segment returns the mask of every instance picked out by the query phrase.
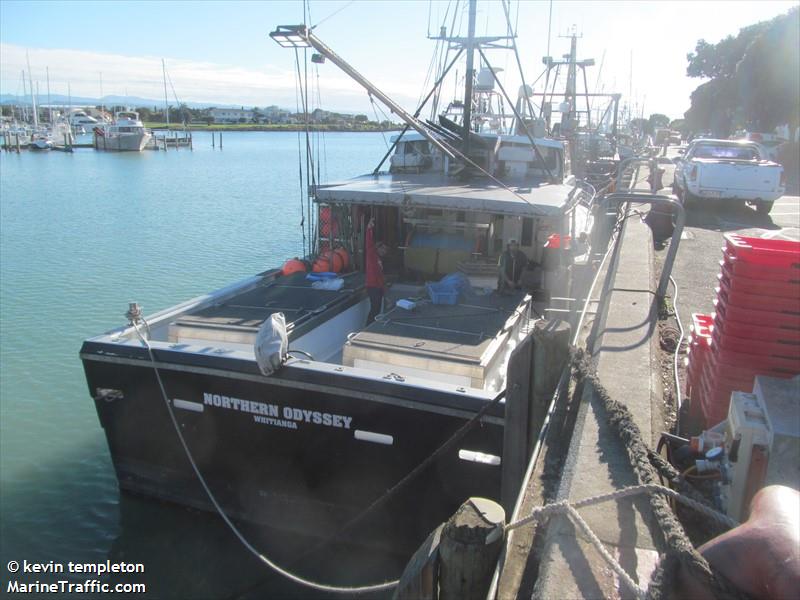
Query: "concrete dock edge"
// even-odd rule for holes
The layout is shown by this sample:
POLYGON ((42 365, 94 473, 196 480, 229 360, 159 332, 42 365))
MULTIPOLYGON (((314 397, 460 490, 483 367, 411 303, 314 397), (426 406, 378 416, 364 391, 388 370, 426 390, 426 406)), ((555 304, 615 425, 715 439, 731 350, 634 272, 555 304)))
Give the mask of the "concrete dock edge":
MULTIPOLYGON (((657 337, 658 304, 656 299, 652 233, 636 214, 626 220, 605 282, 592 349, 600 379, 613 397, 628 406, 647 443, 652 444, 659 431, 661 421, 657 337)), ((566 461, 558 489, 558 499, 575 501, 637 483, 622 443, 610 429, 603 406, 588 385, 584 391, 566 461)), ((537 580, 533 593, 533 598, 632 598, 633 594, 618 579, 599 554, 566 517, 553 517, 547 527, 537 580)), ((641 585, 646 586, 658 559, 650 525, 654 523, 646 497, 601 504, 581 509, 581 515, 619 563, 641 585)))

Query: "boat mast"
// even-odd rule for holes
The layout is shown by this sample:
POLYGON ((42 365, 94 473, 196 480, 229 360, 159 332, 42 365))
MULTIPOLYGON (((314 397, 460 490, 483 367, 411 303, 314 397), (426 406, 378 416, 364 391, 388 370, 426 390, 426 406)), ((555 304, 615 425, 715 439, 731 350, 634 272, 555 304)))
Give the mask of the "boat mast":
POLYGON ((564 100, 568 105, 568 110, 561 115, 562 118, 561 123, 562 130, 569 127, 569 123, 573 120, 573 115, 577 116, 576 112, 577 96, 576 72, 577 37, 574 28, 571 37, 571 48, 569 58, 567 79, 564 100))
POLYGON ((53 124, 52 107, 50 91, 49 72, 49 68, 50 67, 46 66, 46 75, 47 87, 48 107, 48 111, 49 121, 52 126, 52 122, 53 124))
POLYGON ((463 113, 463 130, 464 144, 463 151, 465 156, 469 157, 470 145, 472 102, 474 70, 475 31, 476 11, 477 0, 469 0, 468 39, 466 43, 467 55, 466 59, 465 90, 465 95, 463 113))
POLYGON ((101 96, 100 101, 101 99, 101 114, 104 124, 105 122, 105 110, 103 90, 103 84, 102 73, 100 70, 99 74, 100 90, 101 96))
POLYGON ((38 129, 39 125, 34 88, 28 52, 26 50, 26 58, 28 69, 28 75, 30 83, 31 89, 31 102, 33 113, 33 120, 34 128, 38 129))
POLYGON ((165 107, 166 125, 168 131, 169 129, 169 110, 167 88, 166 75, 165 62, 162 57, 162 68, 163 82, 165 98, 165 107))
MULTIPOLYGON (((22 72, 23 94, 23 98, 27 98, 27 90, 25 70, 23 68, 22 72)), ((21 105, 22 118, 24 122, 27 122, 27 118, 24 101, 21 105)))

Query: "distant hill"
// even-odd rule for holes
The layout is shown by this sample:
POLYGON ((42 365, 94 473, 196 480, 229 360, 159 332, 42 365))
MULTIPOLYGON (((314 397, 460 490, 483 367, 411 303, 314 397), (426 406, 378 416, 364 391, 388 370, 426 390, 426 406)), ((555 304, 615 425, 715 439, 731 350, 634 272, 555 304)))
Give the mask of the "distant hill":
MULTIPOLYGON (((111 95, 100 98, 94 98, 75 96, 70 97, 60 94, 51 94, 51 103, 55 105, 67 105, 71 100, 71 104, 76 106, 87 105, 98 106, 103 105, 108 106, 155 107, 163 107, 164 101, 131 96, 119 96, 111 95)), ((18 104, 30 104, 30 96, 20 96, 3 93, 0 97, 0 105, 18 104)), ((184 102, 188 107, 198 109, 213 107, 224 108, 240 108, 242 104, 224 104, 216 103, 184 102)), ((39 104, 47 104, 47 96, 40 94, 37 99, 39 104)), ((176 106, 175 102, 171 99, 170 106, 176 106)))

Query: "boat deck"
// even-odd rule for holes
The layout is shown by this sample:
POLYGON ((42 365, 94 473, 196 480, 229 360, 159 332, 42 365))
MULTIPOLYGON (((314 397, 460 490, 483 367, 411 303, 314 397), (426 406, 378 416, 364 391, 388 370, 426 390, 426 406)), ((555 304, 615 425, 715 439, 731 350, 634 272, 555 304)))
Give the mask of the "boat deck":
POLYGON ((492 292, 488 294, 462 296, 460 303, 453 305, 437 305, 422 301, 412 312, 396 307, 384 314, 381 318, 350 338, 344 346, 342 361, 343 365, 393 371, 400 375, 426 376, 471 387, 483 388, 495 377, 503 377, 500 366, 504 363, 507 347, 503 342, 513 337, 520 326, 528 321, 526 297, 524 291, 505 295, 492 292))
POLYGON ((335 307, 346 304, 363 288, 364 274, 353 273, 343 276, 344 284, 340 290, 336 291, 313 288, 305 273, 298 273, 265 282, 255 288, 237 295, 221 303, 183 315, 169 325, 169 341, 176 342, 195 340, 222 341, 252 345, 260 327, 274 313, 280 312, 285 315, 291 338, 299 337, 335 313, 335 307))

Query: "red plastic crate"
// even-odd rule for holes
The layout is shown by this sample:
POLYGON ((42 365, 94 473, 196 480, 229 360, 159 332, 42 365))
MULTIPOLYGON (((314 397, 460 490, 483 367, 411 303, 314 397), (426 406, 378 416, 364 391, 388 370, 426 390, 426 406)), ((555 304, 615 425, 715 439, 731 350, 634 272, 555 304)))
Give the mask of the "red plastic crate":
POLYGON ((739 275, 735 277, 729 265, 723 261, 720 261, 721 269, 717 279, 725 279, 732 291, 773 297, 796 298, 800 298, 800 281, 796 282, 786 282, 755 279, 739 275))
POLYGON ((728 303, 734 306, 745 308, 751 308, 757 310, 768 310, 773 312, 790 313, 800 314, 800 296, 793 298, 751 294, 743 292, 739 290, 733 291, 727 278, 724 277, 720 279, 720 286, 715 290, 719 296, 720 290, 724 292, 728 303))
POLYGON ((738 322, 755 324, 773 328, 783 328, 800 329, 800 315, 747 308, 731 305, 728 301, 724 292, 720 292, 717 298, 713 300, 715 311, 720 314, 720 318, 724 326, 729 321, 738 321, 738 322))
POLYGON ((795 283, 800 282, 800 269, 749 263, 742 260, 734 256, 724 254, 723 261, 729 265, 734 278, 741 276, 748 277, 753 279, 775 281, 789 283, 795 283))
POLYGON ((727 254, 747 263, 787 268, 800 269, 800 242, 793 241, 741 236, 737 234, 724 234, 726 245, 723 251, 727 254))
POLYGON ((791 359, 800 360, 800 344, 794 343, 784 343, 765 341, 754 339, 741 338, 724 334, 721 329, 715 328, 713 333, 712 340, 714 346, 735 352, 779 357, 791 359))
POLYGON ((721 330, 721 334, 741 338, 766 341, 773 343, 800 343, 800 330, 788 328, 765 327, 755 322, 740 322, 732 320, 723 321, 723 311, 719 311, 714 314, 714 330, 721 330))

